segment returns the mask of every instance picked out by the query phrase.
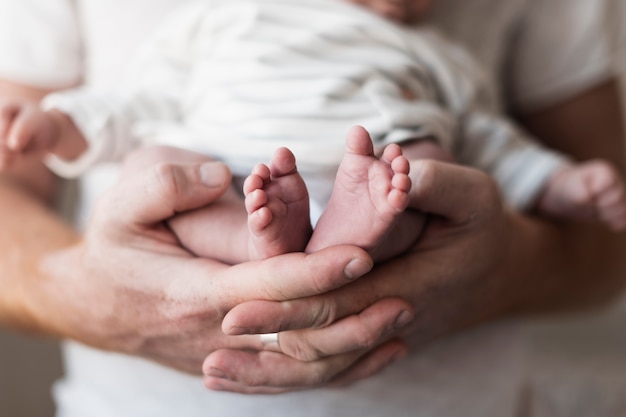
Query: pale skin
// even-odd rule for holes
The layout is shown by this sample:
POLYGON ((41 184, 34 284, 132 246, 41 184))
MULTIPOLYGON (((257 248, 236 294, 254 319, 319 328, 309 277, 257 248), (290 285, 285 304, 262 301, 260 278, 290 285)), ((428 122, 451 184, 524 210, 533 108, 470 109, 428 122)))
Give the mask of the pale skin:
MULTIPOLYGON (((246 196, 245 203, 233 186, 227 188, 219 199, 206 206, 180 214, 169 220, 168 225, 172 228, 183 247, 198 256, 210 257, 229 264, 236 264, 252 260, 264 259, 281 254, 302 251, 312 231, 308 213, 308 194, 303 181, 296 169, 294 157, 288 149, 282 148, 277 150, 269 165, 259 164, 247 179, 243 190, 246 196), (207 236, 223 236, 217 241, 208 240, 207 236), (285 227, 289 227, 289 233, 285 233, 285 227)), ((189 152, 182 152, 176 148, 157 146, 140 149, 132 153, 125 163, 122 173, 122 178, 131 178, 148 167, 162 163, 202 163, 213 161, 210 157, 189 152)))
MULTIPOLYGON (((197 315, 179 308, 190 300, 180 288, 160 289, 148 268, 155 254, 172 253, 163 262, 173 261, 198 288, 230 270, 226 265, 196 260, 177 247, 153 218, 166 219, 184 200, 170 187, 162 196, 158 214, 142 220, 121 211, 97 210, 88 239, 82 239, 45 209, 39 194, 25 191, 48 181, 45 176, 28 178, 36 170, 15 170, 1 184, 2 203, 0 209, 4 233, 0 235, 3 271, 0 298, 0 320, 4 325, 55 337, 70 338, 101 348, 146 357, 172 367, 197 374, 203 357, 212 352, 205 363, 207 387, 240 392, 279 392, 353 381, 372 374, 406 353, 406 347, 395 338, 395 319, 414 305, 420 305, 420 319, 409 320, 411 333, 420 332, 424 341, 507 314, 602 303, 614 297, 624 285, 624 242, 621 236, 607 233, 601 227, 564 222, 557 225, 503 211, 491 181, 480 173, 451 165, 430 163, 412 170, 413 182, 424 169, 429 179, 411 205, 441 215, 421 241, 421 253, 411 254, 380 267, 368 276, 368 284, 376 284, 383 294, 403 294, 410 304, 386 298, 359 314, 348 316, 379 296, 377 291, 353 292, 349 285, 344 292, 301 299, 282 304, 278 295, 293 278, 291 271, 298 271, 298 284, 316 286, 316 280, 342 278, 346 260, 367 255, 355 248, 339 247, 304 256, 297 253, 262 262, 262 273, 257 262, 238 266, 237 272, 266 284, 270 276, 273 290, 262 289, 267 305, 244 304, 232 312, 223 324, 227 334, 277 330, 276 326, 245 326, 247 312, 276 319, 282 330, 312 327, 324 329, 280 333, 280 344, 285 354, 261 351, 256 354, 236 348, 260 348, 258 339, 233 339, 220 335, 221 314, 246 298, 237 294, 220 309, 202 302, 203 296, 193 297, 197 315), (344 317, 341 343, 328 346, 326 335, 339 317, 344 317), (95 298, 115 302, 115 315, 93 309, 95 298), (132 283, 133 291, 124 290, 126 303, 117 303, 115 294, 132 283), (57 291, 77 286, 76 296, 65 297, 57 291), (184 318, 188 330, 182 338, 176 325, 184 318), (439 257, 459 260, 456 264, 436 262, 439 257), (441 189, 459 189, 459 193, 437 194, 441 189), (107 260, 121 257, 129 262, 111 264, 107 260), (442 314, 441 308, 452 305, 458 307, 442 314), (159 334, 140 324, 147 321, 159 334), (431 291, 434 276, 439 290, 431 291), (455 195, 467 204, 456 205, 455 195), (138 310, 151 312, 137 317, 138 310), (110 319, 115 316, 121 330, 110 319), (131 250, 127 242, 137 242, 131 250)), ((527 126, 578 157, 606 157, 621 168, 622 129, 616 83, 608 83, 560 105, 525 118, 527 126), (589 130, 603 138, 587 151, 589 130)), ((141 190, 158 188, 175 178, 186 188, 199 183, 199 175, 182 175, 185 167, 173 164, 170 169, 155 168, 132 183, 115 186, 99 206, 126 200, 141 190)), ((2 81, 1 92, 37 97, 38 90, 2 81)), ((146 212, 156 209, 154 202, 142 205, 142 199, 130 199, 124 207, 146 212)), ((241 289, 219 285, 228 294, 241 289)))
MULTIPOLYGON (((483 186, 475 187, 482 179, 465 168, 424 161, 413 167, 411 176, 414 183, 423 185, 419 193, 412 194, 411 207, 432 213, 434 208, 423 200, 447 202, 436 209, 440 215, 429 226, 414 252, 375 270, 363 280, 328 294, 288 303, 261 301, 240 305, 228 314, 223 323, 225 332, 232 334, 252 333, 298 327, 306 328, 307 320, 300 322, 298 318, 303 311, 331 311, 324 315, 331 320, 370 302, 380 290, 384 294, 403 294, 419 312, 406 333, 425 343, 448 333, 504 315, 534 313, 601 305, 622 292, 626 267, 624 234, 612 234, 599 225, 563 222, 556 224, 503 211, 496 196, 483 186), (463 265, 472 269, 460 271, 458 264, 439 261, 443 259, 462 259, 468 257, 472 260, 463 265), (502 257, 500 263, 483 256, 486 252, 476 251, 476 245, 485 245, 488 253, 502 257), (261 321, 255 314, 258 308, 266 311, 261 321), (449 188, 451 177, 458 188, 449 188)), ((570 151, 579 158, 606 158, 623 170, 623 129, 617 82, 608 82, 556 106, 520 119, 530 131, 565 152, 570 151), (598 146, 589 147, 588 136, 593 130, 603 139, 598 146)), ((223 350, 210 355, 204 363, 205 384, 212 389, 239 392, 282 392, 295 389, 281 384, 280 378, 267 374, 273 365, 264 365, 268 354, 223 350), (249 365, 255 367, 255 371, 245 371, 249 365)), ((304 339, 312 333, 308 330, 280 333, 280 346, 282 351, 303 359, 312 360, 326 356, 331 350, 320 352, 306 347, 301 340, 293 341, 294 334, 304 339)))
MULTIPOLYGON (((312 295, 322 288, 355 279, 371 269, 371 259, 359 248, 342 246, 307 256, 295 255, 241 266, 233 270, 218 262, 196 260, 176 244, 176 238, 162 227, 162 221, 178 210, 208 203, 218 197, 229 184, 230 174, 222 164, 155 166, 128 184, 115 187, 101 202, 84 239, 46 208, 56 181, 34 158, 16 162, 9 171, 0 175, 0 213, 13 220, 4 222, 0 245, 3 249, 0 302, 0 323, 4 326, 31 333, 75 340, 100 348, 144 357, 185 372, 200 374, 202 359, 210 352, 222 348, 261 349, 259 337, 241 338, 225 337, 221 330, 221 321, 226 311, 254 292, 253 300, 260 295, 293 296, 309 287, 312 295), (167 286, 153 275, 155 262, 170 265, 157 275, 169 280, 167 286), (110 259, 128 259, 123 269, 121 263, 110 264, 110 259), (208 186, 201 181, 205 177, 218 179, 208 186), (183 276, 185 280, 173 280, 168 271, 177 271, 172 275, 183 276), (204 290, 193 295, 189 289, 195 286, 204 290), (239 279, 256 281, 251 288, 239 279), (208 304, 208 298, 218 297, 220 301, 208 304), (149 194, 129 200, 148 190, 149 194), (239 292, 237 281, 246 288, 239 292), (19 228, 14 221, 25 221, 19 228), (120 201, 126 201, 123 207, 116 205, 120 201), (94 298, 100 301, 94 310, 94 298), (209 288, 205 287, 208 281, 214 282, 209 288)), ((296 368, 303 382, 315 373, 330 378, 355 365, 360 375, 342 378, 347 381, 373 374, 406 352, 405 344, 397 340, 380 343, 389 338, 398 326, 412 319, 412 309, 405 301, 389 299, 358 314, 337 329, 345 336, 341 356, 296 368), (372 332, 378 336, 356 348, 351 334, 372 332)), ((4 97, 34 102, 50 91, 0 80, 0 94, 4 97)))
MULTIPOLYGON (((246 341, 230 342, 215 327, 221 308, 196 301, 194 305, 203 315, 185 314, 179 306, 189 300, 181 290, 158 288, 162 280, 150 285, 149 262, 165 248, 179 255, 185 252, 165 241, 159 222, 141 221, 118 210, 96 218, 91 238, 83 240, 44 207, 53 195, 55 180, 36 160, 18 162, 0 181, 0 271, 0 322, 7 326, 51 336, 72 338, 102 348, 150 358, 173 367, 198 374, 202 357, 214 351, 205 364, 207 387, 242 392, 278 392, 350 382, 378 371, 407 350, 394 338, 394 325, 382 326, 375 318, 418 305, 420 313, 406 329, 426 342, 456 330, 507 315, 550 310, 565 306, 570 308, 606 303, 622 291, 625 278, 624 236, 611 234, 598 225, 548 221, 503 211, 489 179, 474 171, 447 164, 425 163, 411 171, 415 183, 417 172, 427 172, 430 179, 421 190, 421 208, 440 216, 423 238, 416 252, 376 268, 366 279, 380 291, 359 291, 357 287, 283 304, 243 305, 225 322, 225 330, 242 329, 246 312, 280 318, 281 330, 323 326, 385 294, 401 294, 409 301, 402 308, 379 301, 377 310, 369 309, 343 321, 341 348, 324 342, 319 329, 280 333, 281 347, 286 353, 227 350, 246 341), (132 281, 134 291, 125 291, 127 303, 119 303, 113 317, 103 309, 94 311, 92 306, 116 299, 115 295, 132 281), (68 297, 50 289, 70 289, 78 285, 76 293, 68 297), (183 317, 188 332, 182 338, 176 325, 183 317), (125 264, 107 262, 120 256, 128 260, 125 264), (55 268, 40 268, 44 259, 55 268), (62 270, 68 260, 75 268, 62 270), (439 194, 442 189, 459 191, 439 194), (212 369, 223 372, 219 379, 212 369), (138 318, 137 310, 148 312, 138 318), (116 323, 123 329, 116 335, 116 323), (287 354, 307 360, 300 362, 287 354), (136 242, 131 251, 127 242, 136 242), (456 259, 455 264, 440 259, 456 259)), ((534 114, 520 115, 524 125, 548 144, 580 159, 605 158, 623 171, 623 132, 617 84, 611 81, 534 114)), ((290 269, 270 270, 279 262, 263 262, 237 268, 238 273, 250 275, 250 282, 271 276, 273 290, 262 288, 263 299, 279 301, 280 285, 295 279, 288 271, 298 271, 297 282, 314 288, 315 279, 342 277, 343 261, 363 252, 351 247, 339 247, 304 256, 289 255, 277 258, 290 269)), ((171 170, 157 168, 129 185, 118 184, 99 205, 122 201, 147 188, 157 190, 175 177, 185 186, 199 183, 197 175, 183 176, 178 165, 171 170)), ((168 257, 200 288, 230 269, 226 266, 197 260, 188 255, 168 257)), ((48 91, 0 80, 0 95, 13 99, 36 100, 48 91)), ((180 196, 165 193, 161 204, 172 213, 180 196)), ((246 297, 213 295, 231 300, 223 305, 236 304, 246 297)), ((131 199, 135 211, 154 209, 131 199)), ((227 287, 225 282, 216 287, 236 292, 245 288, 227 287)), ((247 347, 260 348, 256 337, 247 347)))

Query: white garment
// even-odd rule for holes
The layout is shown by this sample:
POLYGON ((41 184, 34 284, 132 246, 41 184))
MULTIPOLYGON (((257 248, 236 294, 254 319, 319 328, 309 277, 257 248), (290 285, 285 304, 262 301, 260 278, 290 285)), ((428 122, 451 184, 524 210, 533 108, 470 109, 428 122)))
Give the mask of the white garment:
MULTIPOLYGON (((279 396, 247 396, 208 392, 202 388, 200 380, 140 359, 102 352, 72 343, 65 345, 67 375, 55 389, 60 417, 221 416, 421 416, 453 417, 515 416, 526 392, 523 356, 520 350, 524 343, 514 323, 491 325, 440 342, 391 367, 382 374, 343 390, 319 390, 279 396)), ((437 0, 432 21, 473 51, 496 79, 510 81, 504 90, 515 92, 511 102, 521 110, 534 110, 572 96, 611 77, 612 50, 607 44, 610 30, 600 16, 610 0, 437 0), (545 50, 545 43, 560 46, 545 50)), ((185 0, 74 0, 0 0, 0 76, 47 85, 59 85, 83 76, 90 85, 102 88, 115 85, 126 70, 125 64, 152 30, 185 0), (84 52, 68 47, 81 44, 84 52), (74 30, 76 21, 80 22, 81 30, 74 30), (20 20, 14 18, 18 11, 22 13, 20 20), (71 7, 75 2, 77 19, 71 7), (57 26, 64 30, 53 33, 57 26)), ((88 213, 91 202, 115 177, 110 167, 99 167, 84 180, 83 212, 88 213)))
POLYGON ((54 94, 44 99, 44 108, 60 110, 70 115, 90 144, 89 150, 74 162, 51 159, 48 164, 58 175, 75 177, 101 162, 115 162, 141 143, 169 144, 205 153, 226 162, 237 176, 246 176, 257 163, 269 161, 275 149, 286 145, 295 154, 301 175, 322 194, 311 193, 315 206, 325 207, 332 188, 333 178, 344 152, 344 136, 349 127, 359 124, 367 128, 377 148, 417 138, 434 138, 444 147, 453 152, 462 163, 487 171, 499 184, 506 201, 517 209, 529 208, 549 177, 564 164, 564 158, 541 147, 499 115, 490 85, 477 63, 462 50, 429 28, 413 28, 393 23, 360 6, 335 0, 215 0, 196 3, 171 20, 138 56, 129 75, 115 91, 84 88, 54 94), (403 94, 410 93, 415 99, 407 99, 403 94))

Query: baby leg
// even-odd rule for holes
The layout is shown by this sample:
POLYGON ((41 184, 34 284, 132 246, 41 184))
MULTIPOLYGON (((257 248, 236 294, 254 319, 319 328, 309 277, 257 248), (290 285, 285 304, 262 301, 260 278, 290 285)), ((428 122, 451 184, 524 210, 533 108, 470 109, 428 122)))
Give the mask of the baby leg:
POLYGON ((593 160, 575 165, 567 165, 553 175, 548 182, 537 204, 537 208, 544 213, 580 220, 598 220, 603 222, 614 231, 626 231, 626 197, 624 185, 619 173, 607 162, 600 160, 593 160))
MULTIPOLYGON (((219 260, 226 263, 234 264, 248 260, 246 214, 242 200, 230 183, 230 177, 226 177, 225 182, 225 192, 219 199, 207 206, 174 215, 167 223, 178 239, 181 245, 195 255, 219 260)), ((170 147, 159 146, 142 148, 134 152, 127 158, 122 171, 122 176, 131 176, 142 170, 160 163, 194 164, 212 161, 209 156, 170 147)))
POLYGON ((372 142, 367 132, 362 127, 355 127, 349 133, 346 139, 346 152, 339 168, 330 200, 318 223, 306 249, 307 252, 313 252, 335 244, 351 244, 364 248, 378 261, 383 260, 403 252, 415 242, 421 231, 423 216, 405 210, 409 203, 409 193, 411 186, 409 175, 409 161, 403 156, 402 149, 397 145, 391 145, 386 148, 380 158, 375 156, 372 142))
POLYGON ((302 251, 311 234, 311 226, 309 212, 309 198, 305 183, 297 170, 294 156, 287 148, 280 148, 275 152, 269 167, 263 164, 258 165, 244 183, 245 204, 248 212, 249 243, 248 245, 250 259, 262 259, 290 252, 302 251))

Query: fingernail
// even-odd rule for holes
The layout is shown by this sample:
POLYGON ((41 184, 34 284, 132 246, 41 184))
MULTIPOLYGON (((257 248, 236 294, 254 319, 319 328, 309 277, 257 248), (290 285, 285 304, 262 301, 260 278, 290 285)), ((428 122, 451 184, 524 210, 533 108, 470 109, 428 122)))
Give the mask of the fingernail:
POLYGON ((228 379, 228 376, 221 370, 217 368, 213 367, 211 367, 205 375, 208 376, 217 378, 222 379, 228 379))
POLYGON ((413 320, 414 316, 413 314, 405 310, 403 310, 396 318, 394 325, 395 328, 398 329, 405 327, 407 325, 413 320))
POLYGON ((220 163, 214 162, 203 164, 200 168, 200 174, 202 183, 208 187, 214 188, 223 186, 227 178, 224 165, 220 163))
POLYGON ((354 258, 348 263, 344 269, 344 274, 348 279, 353 280, 361 277, 372 270, 373 264, 370 263, 358 258, 354 258))

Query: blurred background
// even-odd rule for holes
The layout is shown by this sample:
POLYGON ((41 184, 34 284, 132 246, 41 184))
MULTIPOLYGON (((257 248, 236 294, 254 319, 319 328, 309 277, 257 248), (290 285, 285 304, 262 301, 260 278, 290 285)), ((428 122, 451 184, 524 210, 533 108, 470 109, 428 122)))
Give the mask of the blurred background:
POLYGON ((62 369, 60 352, 57 344, 52 341, 34 339, 0 330, 0 417, 46 417, 55 415, 50 391, 52 383, 62 375, 62 369))

